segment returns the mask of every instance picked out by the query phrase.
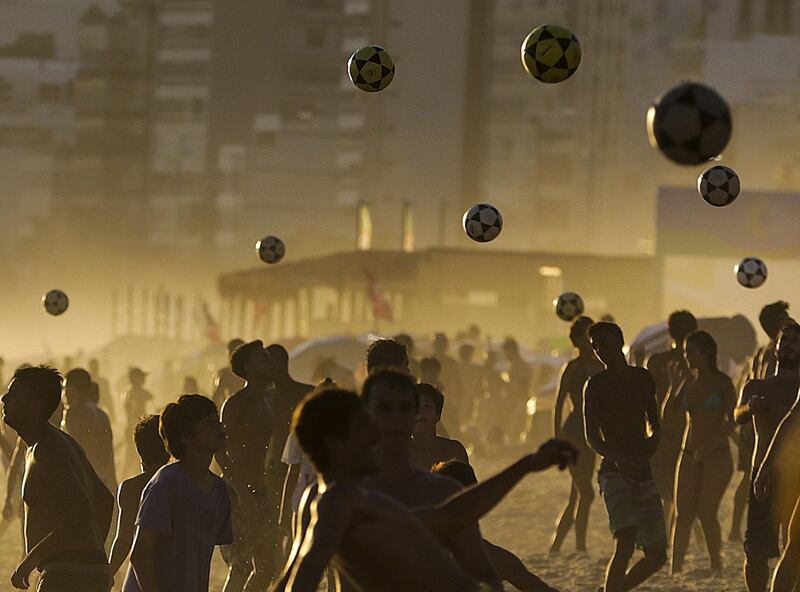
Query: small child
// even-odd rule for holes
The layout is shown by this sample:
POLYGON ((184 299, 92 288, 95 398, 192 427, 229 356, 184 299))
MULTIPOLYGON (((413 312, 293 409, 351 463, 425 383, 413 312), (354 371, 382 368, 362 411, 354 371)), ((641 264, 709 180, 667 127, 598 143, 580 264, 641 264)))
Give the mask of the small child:
POLYGON ((149 415, 141 418, 134 428, 133 438, 135 446, 141 460, 141 473, 122 482, 118 490, 117 501, 119 510, 116 534, 111 550, 110 563, 112 576, 116 575, 127 557, 131 549, 135 532, 135 523, 141 497, 145 487, 157 471, 169 461, 170 456, 159 433, 159 423, 160 417, 156 415, 149 415))
POLYGON ((167 405, 161 416, 161 434, 169 451, 177 461, 164 466, 156 472, 144 490, 136 522, 138 529, 131 558, 131 567, 123 588, 125 592, 147 592, 153 590, 176 592, 187 591, 208 592, 210 568, 214 546, 232 544, 231 504, 225 482, 209 470, 213 454, 226 446, 226 437, 216 406, 211 400, 200 395, 182 395, 177 402, 167 405))

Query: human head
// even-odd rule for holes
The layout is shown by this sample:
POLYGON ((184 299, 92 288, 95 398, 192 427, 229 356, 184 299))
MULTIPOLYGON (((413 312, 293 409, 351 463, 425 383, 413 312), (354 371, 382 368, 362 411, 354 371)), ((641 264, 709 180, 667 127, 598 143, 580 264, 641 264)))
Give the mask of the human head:
POLYGON ((467 333, 469 338, 475 341, 479 340, 481 335, 481 330, 477 324, 471 324, 468 328, 467 333))
POLYGON ((588 331, 593 348, 596 354, 601 361, 607 364, 619 356, 623 356, 622 351, 624 344, 624 336, 619 326, 613 323, 599 322, 591 326, 588 331))
POLYGON ((199 391, 199 386, 197 381, 194 376, 189 375, 184 377, 182 392, 185 393, 195 393, 199 391))
POLYGON ((789 303, 782 301, 778 301, 765 305, 762 309, 759 315, 759 321, 762 328, 770 339, 776 339, 782 327, 790 318, 788 311, 789 307, 789 303))
POLYGON ((95 405, 99 405, 100 401, 100 387, 98 383, 94 381, 91 381, 89 386, 88 395, 88 400, 91 404, 95 405))
POLYGON ((697 330, 686 337, 684 348, 684 356, 690 368, 697 369, 706 366, 713 371, 717 371, 717 362, 718 348, 717 343, 711 334, 702 330, 697 330))
POLYGON ((688 335, 697 330, 698 325, 696 319, 692 313, 687 310, 679 310, 671 313, 668 319, 668 329, 670 337, 678 347, 682 347, 685 340, 688 335))
POLYGON ((452 479, 458 482, 464 487, 468 487, 477 484, 478 480, 471 465, 462 461, 453 459, 451 460, 440 462, 432 467, 432 472, 452 479))
POLYGON ((589 328, 595 323, 589 316, 579 316, 572 324, 570 328, 569 338, 573 346, 579 349, 592 346, 589 340, 588 332, 589 328))
POLYGON ((229 358, 236 349, 245 343, 242 339, 238 338, 234 338, 229 341, 226 346, 228 353, 229 358))
POLYGON ((317 470, 323 474, 333 469, 343 471, 351 476, 359 477, 374 472, 377 466, 374 454, 374 447, 378 440, 378 434, 363 406, 362 400, 353 392, 334 388, 318 388, 308 395, 298 406, 293 415, 292 427, 300 446, 317 470))
POLYGON ((91 386, 92 382, 90 374, 84 368, 75 368, 66 372, 64 393, 67 405, 77 405, 85 402, 89 402, 91 395, 91 386))
POLYGON ((53 368, 45 366, 18 368, 9 385, 7 393, 2 397, 4 423, 17 431, 31 427, 35 427, 47 422, 59 406, 62 388, 62 378, 59 372, 53 368))
POLYGON ((434 334, 433 345, 433 350, 436 356, 440 356, 445 355, 449 348, 449 340, 444 332, 438 332, 434 334))
POLYGON ((271 378, 269 358, 266 350, 261 340, 255 340, 241 345, 233 352, 230 358, 231 369, 234 374, 247 381, 259 381, 266 382, 271 378))
POLYGON ((431 384, 423 383, 415 385, 419 401, 419 408, 415 428, 415 433, 436 434, 436 427, 441 418, 442 413, 445 400, 441 391, 431 384))
POLYGON ((270 368, 273 378, 289 376, 289 353, 281 344, 273 343, 266 348, 270 364, 270 368))
POLYGON ((88 362, 88 370, 90 374, 94 379, 98 378, 99 372, 99 363, 97 358, 91 358, 88 362))
POLYGON ((459 359, 463 363, 467 363, 471 362, 475 351, 475 347, 471 344, 465 343, 460 346, 458 351, 459 359))
POLYGON ((219 420, 216 405, 209 398, 195 394, 186 394, 179 397, 177 402, 168 404, 162 412, 160 420, 160 432, 168 451, 177 459, 185 458, 191 449, 202 453, 213 453, 225 447, 225 432, 219 420))
POLYGON ((168 462, 170 456, 165 447, 164 442, 159 432, 160 415, 149 415, 141 418, 134 428, 133 438, 136 449, 141 459, 142 466, 153 469, 162 466, 168 462))
POLYGON ((395 370, 409 374, 409 364, 407 351, 405 346, 396 340, 388 339, 379 339, 371 344, 368 349, 366 354, 367 368, 369 375, 377 370, 395 370))
POLYGON ((131 367, 128 372, 129 380, 132 386, 137 387, 142 387, 145 382, 147 374, 139 367, 131 367))
POLYGON ((777 349, 777 356, 780 363, 784 366, 789 366, 794 367, 800 364, 800 325, 792 320, 783 326, 780 333, 777 349))
POLYGON ((408 356, 413 356, 415 349, 415 343, 413 339, 409 334, 405 333, 399 333, 393 337, 393 340, 398 342, 406 347, 406 351, 408 356))
POLYGON ((365 382, 362 389, 362 397, 366 410, 380 432, 382 444, 387 444, 391 446, 408 446, 415 424, 419 408, 419 397, 414 381, 408 374, 391 370, 381 370, 370 375, 365 382))
POLYGON ((507 337, 504 341, 502 345, 502 349, 505 356, 508 360, 516 360, 519 356, 519 347, 517 341, 510 337, 507 337))
POLYGON ((438 359, 434 357, 425 357, 420 362, 420 380, 434 383, 439 381, 442 369, 442 366, 438 359))

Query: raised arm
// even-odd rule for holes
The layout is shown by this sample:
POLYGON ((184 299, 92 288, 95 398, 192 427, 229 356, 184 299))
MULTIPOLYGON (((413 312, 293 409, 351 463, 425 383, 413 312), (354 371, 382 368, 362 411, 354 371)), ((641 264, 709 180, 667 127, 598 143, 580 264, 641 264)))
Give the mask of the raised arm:
POLYGON ((541 446, 535 454, 527 455, 493 477, 457 493, 436 508, 426 508, 415 510, 415 516, 425 524, 439 540, 443 540, 453 533, 475 523, 492 509, 529 473, 542 471, 552 466, 558 466, 562 469, 576 461, 578 452, 568 443, 556 440, 550 440, 541 446))

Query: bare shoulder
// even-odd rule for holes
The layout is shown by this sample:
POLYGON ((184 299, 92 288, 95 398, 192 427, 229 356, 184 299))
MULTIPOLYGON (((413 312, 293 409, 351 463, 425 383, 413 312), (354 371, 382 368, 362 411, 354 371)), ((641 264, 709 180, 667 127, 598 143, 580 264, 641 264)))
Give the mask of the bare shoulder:
POLYGON ((453 459, 467 462, 468 456, 465 447, 460 441, 439 436, 438 438, 443 450, 453 459))
POLYGON ((120 484, 118 491, 118 502, 121 508, 126 509, 130 509, 138 507, 143 491, 150 479, 149 475, 143 473, 127 479, 120 484))
POLYGON ((450 478, 414 467, 415 473, 413 477, 416 483, 418 483, 420 488, 425 490, 429 495, 435 498, 439 498, 435 503, 442 501, 447 497, 461 490, 460 484, 450 478))

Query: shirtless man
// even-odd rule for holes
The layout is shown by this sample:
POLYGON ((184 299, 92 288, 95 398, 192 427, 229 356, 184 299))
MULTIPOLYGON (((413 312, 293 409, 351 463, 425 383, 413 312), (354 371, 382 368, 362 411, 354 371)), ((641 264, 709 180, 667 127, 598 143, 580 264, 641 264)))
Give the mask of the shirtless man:
POLYGON ((45 367, 22 369, 16 372, 2 401, 4 422, 15 430, 27 445, 22 494, 25 506, 25 556, 12 575, 11 582, 16 589, 28 589, 31 572, 35 569, 42 571, 37 588, 40 592, 107 592, 111 583, 107 560, 103 547, 110 525, 113 508, 113 496, 94 471, 80 446, 68 435, 51 425, 48 420, 58 406, 61 395, 61 377, 56 370, 45 367))
POLYGON ((156 472, 169 461, 170 455, 166 450, 162 439, 159 433, 159 415, 150 415, 141 419, 134 431, 133 437, 134 443, 141 460, 141 473, 122 482, 119 487, 117 498, 117 503, 119 508, 117 528, 109 560, 112 578, 117 573, 126 559, 132 547, 135 531, 135 522, 142 494, 147 484, 156 472))
POLYGON ((416 385, 416 389, 419 396, 419 413, 414 428, 410 451, 411 462, 416 465, 426 470, 430 470, 435 464, 451 460, 457 460, 465 463, 469 463, 466 448, 458 441, 437 435, 437 427, 442 415, 445 400, 443 395, 436 387, 425 383, 416 385))
POLYGON ((272 380, 268 355, 261 340, 256 340, 242 345, 234 351, 231 357, 231 370, 245 382, 245 387, 228 398, 221 411, 222 422, 228 439, 227 446, 216 453, 215 457, 223 472, 223 476, 233 492, 233 514, 235 542, 224 551, 229 570, 224 592, 238 592, 242 590, 264 590, 273 574, 275 557, 271 550, 272 541, 267 538, 272 531, 264 528, 269 518, 270 495, 267 489, 266 462, 267 449, 273 432, 273 415, 268 390, 272 380))
POLYGON ((88 362, 88 370, 93 380, 98 386, 98 391, 99 401, 96 405, 103 409, 108 415, 112 425, 116 425, 116 410, 112 399, 110 386, 108 380, 100 374, 99 361, 95 358, 91 358, 88 362))
MULTIPOLYGON (((378 471, 364 480, 364 485, 391 497, 410 508, 437 505, 459 491, 458 485, 450 480, 413 465, 410 456, 411 439, 419 409, 419 397, 412 378, 408 375, 397 371, 381 371, 372 374, 363 385, 362 398, 373 423, 378 427, 380 438, 377 449, 378 459, 378 471)), ((500 582, 487 557, 477 522, 465 527, 462 532, 447 539, 444 544, 452 553, 459 565, 475 580, 490 584, 493 588, 500 589, 500 582)))
MULTIPOLYGON (((214 379, 213 388, 213 394, 212 398, 218 408, 221 408, 225 400, 234 393, 240 390, 244 387, 244 381, 233 372, 229 366, 225 366, 218 370, 214 379)), ((228 359, 239 346, 244 344, 243 340, 236 338, 227 343, 228 359)))
POLYGON ((618 325, 602 322, 594 325, 588 330, 594 351, 607 368, 589 379, 584 394, 584 418, 587 443, 602 457, 599 473, 600 490, 608 511, 610 527, 615 537, 615 551, 608 565, 603 591, 608 592, 625 592, 636 587, 665 565, 667 539, 662 504, 653 478, 649 459, 658 446, 660 425, 653 378, 647 370, 629 366, 622 351, 625 339, 618 325), (628 571, 628 566, 637 544, 644 550, 644 556, 628 571))
POLYGON ((66 373, 64 395, 66 402, 61 425, 61 429, 77 441, 84 451, 92 466, 110 491, 116 491, 117 484, 114 461, 113 436, 109 416, 92 401, 92 394, 95 387, 88 372, 81 368, 75 368, 66 373))
POLYGON ((372 343, 369 347, 366 353, 366 363, 368 375, 377 370, 386 369, 396 370, 410 375, 408 353, 405 345, 397 341, 390 339, 381 339, 372 343))
POLYGON ((659 445, 652 458, 652 469, 659 493, 663 500, 668 524, 672 524, 674 517, 674 484, 677 464, 685 427, 685 414, 677 413, 665 418, 663 414, 663 405, 670 387, 669 372, 671 365, 679 370, 684 378, 688 377, 689 369, 684 357, 683 347, 686 337, 697 329, 697 321, 693 314, 685 309, 671 313, 668 319, 668 331, 673 345, 670 351, 655 353, 647 360, 646 365, 655 382, 658 408, 662 411, 662 429, 659 445))
MULTIPOLYGON (((734 413, 735 420, 741 424, 752 423, 755 431, 756 442, 752 465, 756 470, 760 467, 779 425, 795 403, 800 385, 800 325, 792 322, 782 328, 777 345, 777 373, 762 379, 751 380, 745 385, 734 413)), ((748 504, 746 533, 744 546, 745 552, 744 573, 749 592, 766 592, 769 575, 768 560, 779 556, 779 528, 787 526, 794 500, 781 500, 777 495, 767 496, 760 500, 756 498, 751 488, 748 504)))
MULTIPOLYGON (((124 434, 132 434, 140 418, 146 414, 148 405, 153 399, 153 394, 144 387, 147 375, 140 367, 130 367, 128 374, 130 389, 123 394, 124 428, 124 434)), ((130 474, 135 472, 135 468, 138 464, 137 457, 133 448, 129 443, 123 465, 123 474, 130 474)))
POLYGON ((576 548, 577 552, 587 552, 586 543, 590 508, 595 496, 592 482, 596 463, 596 454, 587 446, 583 427, 583 391, 586 381, 605 368, 596 356, 588 336, 588 328, 595 323, 590 317, 581 316, 573 323, 570 332, 570 339, 573 345, 577 349, 578 355, 565 365, 560 378, 559 387, 554 408, 554 434, 556 438, 566 440, 578 450, 578 462, 570 468, 572 484, 567 505, 559 518, 550 549, 551 554, 560 552, 563 543, 573 524, 575 528, 576 548), (563 407, 568 397, 571 404, 571 410, 562 426, 563 407))
MULTIPOLYGON (((318 485, 307 490, 301 505, 302 520, 289 560, 273 592, 312 592, 316 590, 326 565, 331 562, 362 590, 379 590, 387 592, 477 592, 494 589, 473 579, 435 540, 450 536, 476 521, 498 503, 526 474, 555 465, 562 466, 573 460, 573 450, 561 443, 550 442, 534 454, 525 457, 495 477, 434 508, 420 509, 412 513, 401 503, 382 493, 363 487, 361 478, 377 469, 374 447, 381 436, 355 393, 329 388, 315 393, 305 400, 295 416, 294 430, 301 446, 318 471, 318 485)), ((457 491, 460 485, 443 478, 457 491)))

